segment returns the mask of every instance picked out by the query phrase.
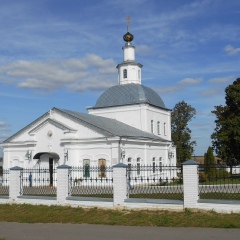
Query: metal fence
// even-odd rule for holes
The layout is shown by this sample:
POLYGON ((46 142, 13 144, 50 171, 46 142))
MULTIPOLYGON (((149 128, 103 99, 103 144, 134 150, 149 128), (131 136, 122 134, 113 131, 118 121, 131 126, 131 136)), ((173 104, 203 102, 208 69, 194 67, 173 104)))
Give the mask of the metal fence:
POLYGON ((91 167, 89 166, 88 168, 84 167, 72 167, 69 171, 69 196, 93 197, 109 198, 113 198, 113 179, 112 174, 113 170, 112 167, 101 166, 99 167, 91 167))
POLYGON ((2 172, 0 176, 0 195, 7 196, 5 195, 9 195, 9 186, 10 180, 9 182, 10 177, 10 173, 9 169, 7 170, 2 170, 2 172))
POLYGON ((231 170, 228 166, 220 165, 199 165, 199 195, 200 199, 219 199, 236 200, 240 200, 240 166, 236 166, 231 170))
POLYGON ((160 166, 154 165, 149 166, 135 165, 137 166, 128 165, 127 172, 128 192, 129 198, 134 198, 169 199, 174 199, 181 200, 183 199, 182 172, 181 166, 168 166, 158 165, 160 166))
POLYGON ((23 169, 21 173, 21 179, 20 177, 21 185, 21 190, 20 194, 22 195, 39 196, 56 196, 57 192, 56 185, 57 187, 57 178, 56 169, 42 168, 37 169, 33 168, 35 169, 23 169))

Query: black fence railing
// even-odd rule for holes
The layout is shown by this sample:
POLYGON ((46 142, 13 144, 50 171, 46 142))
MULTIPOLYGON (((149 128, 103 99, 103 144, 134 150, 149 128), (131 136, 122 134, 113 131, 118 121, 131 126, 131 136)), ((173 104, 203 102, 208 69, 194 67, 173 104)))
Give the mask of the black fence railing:
POLYGON ((10 177, 10 173, 9 169, 4 169, 1 171, 0 178, 0 196, 8 196, 9 194, 9 188, 10 180, 9 182, 10 177))
POLYGON ((69 171, 69 196, 88 197, 113 198, 113 181, 112 174, 113 170, 112 167, 101 166, 99 167, 72 167, 69 171))
POLYGON ((56 169, 42 168, 36 169, 38 168, 33 168, 35 169, 23 169, 21 173, 21 179, 20 177, 21 183, 21 195, 40 196, 56 196, 57 192, 57 178, 56 169))
POLYGON ((199 165, 199 195, 200 199, 215 199, 236 200, 240 200, 240 166, 235 166, 231 169, 230 167, 223 165, 199 165))
POLYGON ((138 198, 161 199, 170 199, 183 200, 182 170, 180 166, 169 166, 157 165, 145 166, 139 165, 135 166, 129 165, 127 169, 127 174, 128 190, 129 198, 138 198))

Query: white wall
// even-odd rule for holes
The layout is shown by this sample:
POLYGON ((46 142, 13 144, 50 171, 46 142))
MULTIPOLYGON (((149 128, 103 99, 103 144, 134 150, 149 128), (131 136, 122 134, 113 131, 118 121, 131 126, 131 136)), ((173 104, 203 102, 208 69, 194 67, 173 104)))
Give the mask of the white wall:
POLYGON ((89 114, 115 119, 119 121, 144 131, 151 132, 151 120, 153 120, 154 125, 153 134, 157 135, 165 139, 171 141, 171 114, 170 110, 167 110, 151 106, 147 104, 138 104, 140 105, 123 106, 115 107, 100 109, 89 109, 89 114), (158 120, 160 123, 161 131, 161 135, 158 135, 157 128, 157 124, 158 120), (166 134, 164 134, 164 123, 166 123, 166 134))

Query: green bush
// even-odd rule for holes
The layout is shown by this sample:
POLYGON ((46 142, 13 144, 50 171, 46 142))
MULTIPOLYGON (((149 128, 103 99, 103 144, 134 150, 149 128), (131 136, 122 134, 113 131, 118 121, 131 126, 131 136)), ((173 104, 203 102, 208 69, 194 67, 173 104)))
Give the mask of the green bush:
POLYGON ((213 180, 217 179, 217 170, 214 168, 210 168, 207 173, 208 177, 208 180, 213 180))
POLYGON ((230 173, 228 171, 224 170, 216 170, 216 172, 217 178, 221 179, 225 178, 229 178, 230 177, 230 173))
POLYGON ((208 175, 206 173, 202 172, 200 172, 199 175, 199 182, 203 182, 207 181, 208 177, 208 175))

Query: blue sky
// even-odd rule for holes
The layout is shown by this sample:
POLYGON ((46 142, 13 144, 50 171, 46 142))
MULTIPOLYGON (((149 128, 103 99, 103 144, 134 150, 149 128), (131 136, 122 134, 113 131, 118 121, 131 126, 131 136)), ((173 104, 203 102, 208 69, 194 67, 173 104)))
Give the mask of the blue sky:
POLYGON ((123 53, 121 48, 124 44, 122 37, 126 32, 126 15, 131 17, 130 31, 134 36, 133 44, 136 48, 136 60, 143 65, 142 84, 152 88, 159 93, 165 103, 166 107, 171 109, 182 99, 197 110, 196 117, 190 122, 189 126, 192 131, 192 139, 196 141, 195 155, 203 155, 211 144, 210 136, 214 129, 214 123, 215 117, 211 113, 215 106, 225 103, 225 88, 240 76, 240 0, 180 0, 100 0, 43 0, 39 1, 25 0, 1 0, 0 5, 0 138, 0 142, 24 127, 53 107, 85 112, 87 106, 93 106, 102 92, 109 87, 117 84, 117 74, 116 65, 123 60, 123 53))

